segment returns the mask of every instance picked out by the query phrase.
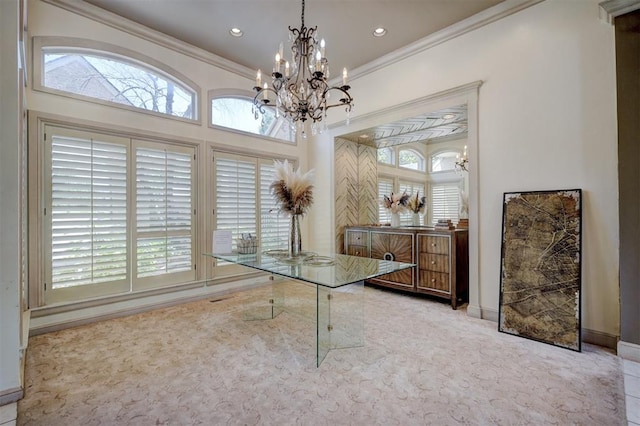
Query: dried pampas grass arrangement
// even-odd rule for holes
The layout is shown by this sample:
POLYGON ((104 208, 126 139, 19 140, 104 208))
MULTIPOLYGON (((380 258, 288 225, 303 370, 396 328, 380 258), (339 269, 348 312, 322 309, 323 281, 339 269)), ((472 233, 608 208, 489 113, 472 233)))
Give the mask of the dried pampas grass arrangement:
POLYGON ((286 160, 283 162, 274 161, 275 173, 275 179, 270 186, 270 192, 274 195, 280 211, 290 215, 302 215, 306 214, 313 201, 313 184, 314 170, 311 170, 304 174, 299 169, 294 170, 293 165, 286 160))
POLYGON ((384 195, 381 204, 383 207, 392 213, 402 213, 405 209, 409 200, 410 196, 405 192, 401 195, 396 193, 391 192, 390 196, 384 195))
POLYGON ((426 206, 426 196, 419 197, 419 191, 417 191, 415 195, 410 198, 407 203, 407 207, 410 211, 414 213, 418 213, 423 214, 426 206))

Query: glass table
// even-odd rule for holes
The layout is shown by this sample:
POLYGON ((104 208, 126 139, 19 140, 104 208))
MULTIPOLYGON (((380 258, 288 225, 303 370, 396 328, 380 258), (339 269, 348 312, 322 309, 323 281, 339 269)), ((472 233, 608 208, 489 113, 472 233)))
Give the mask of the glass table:
MULTIPOLYGON (((220 253, 204 254, 214 258, 314 285, 316 289, 315 311, 316 327, 316 366, 320 365, 329 351, 333 349, 364 346, 364 280, 415 266, 414 264, 337 254, 326 256, 305 252, 294 258, 288 256, 288 252, 281 250, 272 250, 254 254, 220 253)), ((272 319, 284 311, 284 288, 276 283, 272 288, 272 294, 267 303, 267 309, 251 311, 247 319, 272 319)))

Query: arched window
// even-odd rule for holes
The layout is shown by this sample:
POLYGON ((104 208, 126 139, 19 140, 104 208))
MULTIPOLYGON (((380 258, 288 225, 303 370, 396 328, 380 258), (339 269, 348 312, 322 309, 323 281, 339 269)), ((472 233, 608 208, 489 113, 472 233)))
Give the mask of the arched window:
POLYGON ((455 151, 444 151, 435 154, 430 157, 431 163, 431 172, 435 172, 448 171, 455 170, 455 163, 457 159, 462 153, 455 151))
POLYGON ((266 107, 264 114, 260 113, 256 114, 253 108, 253 99, 246 96, 236 95, 210 96, 210 105, 211 109, 210 118, 210 124, 224 127, 279 139, 291 142, 295 140, 295 132, 283 117, 277 117, 273 108, 266 107))
POLYGON ((390 147, 385 147, 387 148, 379 148, 377 151, 377 161, 380 163, 394 165, 395 163, 394 153, 395 153, 394 149, 390 147))
POLYGON ((154 60, 123 48, 102 43, 73 39, 58 39, 50 40, 37 38, 38 63, 39 77, 35 85, 37 89, 57 93, 67 93, 81 97, 117 105, 190 120, 197 120, 198 90, 194 84, 187 83, 185 78, 154 60), (42 45, 62 41, 53 45, 42 45))
POLYGON ((399 167, 407 168, 412 170, 425 171, 425 159, 420 153, 415 150, 411 149, 404 149, 399 151, 399 159, 398 163, 399 167))

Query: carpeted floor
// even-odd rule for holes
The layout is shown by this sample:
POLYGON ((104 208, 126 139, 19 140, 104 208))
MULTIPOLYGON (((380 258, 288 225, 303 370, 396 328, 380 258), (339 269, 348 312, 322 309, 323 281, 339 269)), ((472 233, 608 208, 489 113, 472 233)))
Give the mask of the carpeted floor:
MULTIPOLYGON (((243 306, 269 290, 264 288, 235 294, 216 302, 205 300, 34 337, 27 352, 25 398, 18 403, 18 425, 313 425, 546 425, 626 425, 621 360, 609 351, 589 344, 579 353, 497 332, 496 323, 471 318, 462 310, 454 311, 446 304, 365 287, 365 347, 331 351, 319 368, 315 368, 315 326, 312 315, 285 312, 273 320, 243 321, 243 306)), ((314 296, 316 290, 304 285, 287 283, 288 302, 314 296)))

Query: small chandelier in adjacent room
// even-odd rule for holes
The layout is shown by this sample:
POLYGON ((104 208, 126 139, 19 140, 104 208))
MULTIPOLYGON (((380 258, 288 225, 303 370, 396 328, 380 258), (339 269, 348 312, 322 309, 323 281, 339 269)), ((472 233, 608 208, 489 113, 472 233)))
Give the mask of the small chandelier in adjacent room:
POLYGON ((464 152, 461 158, 458 154, 456 158, 455 166, 456 170, 461 172, 463 171, 468 172, 468 160, 467 151, 467 147, 465 144, 464 148, 464 152))
POLYGON ((275 57, 275 65, 273 69, 271 86, 262 82, 262 72, 257 71, 253 112, 257 120, 258 112, 265 113, 265 107, 274 102, 276 117, 283 115, 294 129, 300 132, 302 137, 306 137, 305 124, 308 119, 312 121, 311 129, 313 135, 326 129, 326 115, 328 109, 339 106, 344 106, 347 116, 347 125, 354 100, 348 92, 350 87, 347 83, 347 69, 343 69, 341 86, 329 86, 327 80, 330 76, 328 60, 325 56, 325 40, 317 41, 317 27, 309 28, 305 27, 304 18, 305 1, 302 0, 301 26, 299 29, 289 26, 292 56, 292 63, 285 59, 282 42, 275 57), (337 99, 331 104, 330 97, 332 91, 337 99))

